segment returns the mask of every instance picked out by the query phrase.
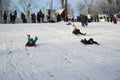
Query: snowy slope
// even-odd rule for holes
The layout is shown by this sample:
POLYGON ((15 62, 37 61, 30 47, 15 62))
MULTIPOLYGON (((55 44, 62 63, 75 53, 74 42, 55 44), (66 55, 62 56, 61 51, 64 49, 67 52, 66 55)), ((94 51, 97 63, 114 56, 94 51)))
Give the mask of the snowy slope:
POLYGON ((88 27, 81 27, 79 22, 74 24, 84 33, 85 32, 88 34, 85 36, 76 36, 72 34, 72 27, 67 25, 63 22, 64 23, 57 23, 49 24, 51 23, 37 24, 0 24, 0 80, 120 80, 120 23, 116 24, 110 23, 100 22, 102 23, 90 23, 88 27), (32 37, 38 36, 38 38, 37 47, 26 48, 25 45, 27 37, 26 34, 31 34, 32 37), (100 42, 100 46, 96 45, 90 45, 86 46, 81 43, 80 44, 80 40, 85 38, 88 39, 92 37, 95 41, 100 42))

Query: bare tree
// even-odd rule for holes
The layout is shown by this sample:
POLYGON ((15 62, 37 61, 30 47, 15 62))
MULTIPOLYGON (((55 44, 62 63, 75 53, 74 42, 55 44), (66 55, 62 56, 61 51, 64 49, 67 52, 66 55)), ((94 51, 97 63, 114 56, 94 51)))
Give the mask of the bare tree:
MULTIPOLYGON (((114 0, 114 2, 112 2, 112 0, 110 1, 109 2, 107 1, 107 2, 106 1, 101 1, 102 2, 96 3, 98 5, 94 6, 94 8, 91 8, 94 9, 95 8, 99 13, 105 13, 108 14, 112 12, 116 13, 116 12, 119 12, 120 10, 119 10, 119 7, 117 6, 117 3, 115 3, 115 0, 114 0), (113 3, 114 3, 114 4, 113 3)), ((95 10, 93 10, 94 12, 95 10)))
POLYGON ((91 10, 93 6, 95 0, 84 0, 86 5, 88 14, 92 13, 91 12, 91 10))
POLYGON ((65 8, 65 0, 60 0, 61 7, 62 9, 65 8))
POLYGON ((114 12, 115 13, 120 11, 120 0, 110 0, 108 3, 108 0, 84 0, 84 2, 82 2, 78 3, 77 7, 78 5, 78 9, 79 13, 86 13, 86 9, 88 12, 89 13, 92 15, 96 15, 100 13, 104 13, 108 14, 112 12, 114 12))
POLYGON ((10 2, 12 1, 9 0, 1 0, 2 4, 0 5, 2 5, 2 9, 6 11, 8 11, 10 6, 10 2))
POLYGON ((8 0, 0 0, 0 22, 2 22, 3 11, 7 11, 8 12, 9 11, 10 3, 12 1, 8 0))
POLYGON ((77 8, 80 14, 87 14, 87 13, 91 14, 93 12, 91 12, 93 8, 94 3, 98 1, 94 0, 85 0, 80 2, 77 4, 77 7, 79 8, 77 8))
POLYGON ((85 4, 84 4, 81 2, 80 1, 77 5, 77 9, 79 13, 80 14, 86 13, 85 12, 85 4))
POLYGON ((68 16, 69 14, 72 18, 74 15, 74 7, 73 9, 72 4, 68 3, 68 8, 67 6, 68 12, 68 16))
POLYGON ((38 7, 36 3, 34 2, 36 1, 30 0, 19 0, 18 3, 18 5, 17 5, 19 9, 22 8, 22 11, 20 11, 26 13, 27 17, 28 16, 30 15, 30 11, 31 13, 33 9, 34 10, 37 6, 38 7))

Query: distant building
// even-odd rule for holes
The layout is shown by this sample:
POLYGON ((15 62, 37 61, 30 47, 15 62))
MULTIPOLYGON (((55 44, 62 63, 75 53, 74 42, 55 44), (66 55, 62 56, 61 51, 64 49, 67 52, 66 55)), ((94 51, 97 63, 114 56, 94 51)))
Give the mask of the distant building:
POLYGON ((62 14, 64 10, 65 9, 53 10, 52 11, 48 9, 48 10, 45 11, 45 19, 44 17, 45 22, 48 22, 50 20, 48 19, 53 20, 56 22, 57 22, 57 17, 58 13, 59 15, 63 15, 62 14), (50 18, 49 19, 49 17, 50 17, 50 18))
MULTIPOLYGON (((49 10, 46 10, 45 15, 45 17, 51 16, 50 17, 50 19, 55 21, 56 23, 57 19, 57 16, 58 14, 61 15, 62 20, 66 21, 65 20, 65 9, 60 9, 56 10, 53 10, 49 12, 49 10)), ((72 17, 71 13, 68 13, 68 17, 66 18, 71 19, 72 17)), ((45 20, 46 20, 47 19, 45 19, 45 20)))

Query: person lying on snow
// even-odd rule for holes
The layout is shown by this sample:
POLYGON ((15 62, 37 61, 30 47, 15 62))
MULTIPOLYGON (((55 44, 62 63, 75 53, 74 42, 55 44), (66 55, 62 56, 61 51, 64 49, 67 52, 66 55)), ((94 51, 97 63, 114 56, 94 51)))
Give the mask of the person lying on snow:
POLYGON ((71 21, 67 21, 69 22, 65 25, 71 25, 71 21))
POLYGON ((83 39, 82 38, 81 42, 86 45, 90 44, 94 44, 99 45, 99 43, 97 43, 97 42, 92 39, 94 38, 91 38, 88 40, 85 39, 87 38, 83 39))
POLYGON ((26 46, 30 47, 35 46, 36 46, 36 43, 38 39, 36 36, 35 39, 31 38, 30 39, 30 35, 27 35, 28 39, 27 40, 26 46))
POLYGON ((81 33, 79 28, 78 30, 74 24, 73 25, 72 27, 74 28, 72 32, 72 33, 76 35, 81 34, 82 35, 86 35, 86 33, 81 33))

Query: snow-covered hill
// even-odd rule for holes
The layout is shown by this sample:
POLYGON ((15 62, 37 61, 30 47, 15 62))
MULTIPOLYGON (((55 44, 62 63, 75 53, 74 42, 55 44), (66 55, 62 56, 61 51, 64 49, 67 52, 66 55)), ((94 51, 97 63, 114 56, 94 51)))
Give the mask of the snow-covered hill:
POLYGON ((83 33, 87 33, 87 35, 83 36, 76 36, 72 34, 72 27, 63 22, 64 23, 56 23, 50 24, 52 23, 36 24, 0 24, 0 80, 120 80, 120 23, 116 24, 110 23, 100 22, 102 23, 90 23, 88 27, 81 27, 80 23, 75 23, 75 24, 83 33), (32 38, 33 37, 37 36, 38 38, 37 47, 34 47, 26 48, 25 45, 27 38, 27 34, 30 34, 32 38), (100 44, 99 46, 97 45, 90 45, 86 46, 81 43, 80 40, 85 38, 87 39, 92 38, 100 44))

